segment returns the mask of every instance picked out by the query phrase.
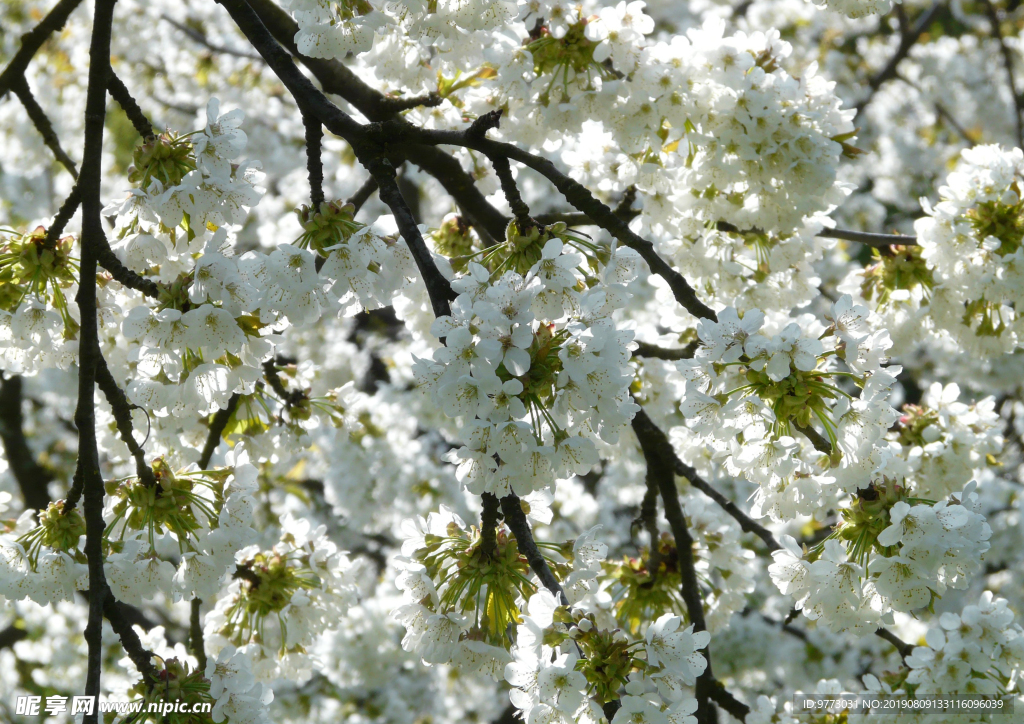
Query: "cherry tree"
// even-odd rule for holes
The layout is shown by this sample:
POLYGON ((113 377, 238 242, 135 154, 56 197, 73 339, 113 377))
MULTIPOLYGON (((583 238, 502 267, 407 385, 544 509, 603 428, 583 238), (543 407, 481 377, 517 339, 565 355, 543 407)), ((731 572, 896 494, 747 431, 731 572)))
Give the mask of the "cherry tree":
POLYGON ((0 7, 0 582, 0 719, 35 721, 14 701, 37 696, 41 715, 74 722, 279 723, 311 721, 570 724, 815 724, 878 721, 868 711, 805 710, 795 701, 847 692, 892 699, 1017 698, 1024 657, 1024 562, 1020 507, 1024 436, 1024 169, 1023 10, 1016 1, 722 0, 627 2, 528 0, 15 0, 0 7), (79 712, 57 703, 81 695, 99 703, 79 712), (143 702, 142 711, 100 709, 108 702, 143 702))

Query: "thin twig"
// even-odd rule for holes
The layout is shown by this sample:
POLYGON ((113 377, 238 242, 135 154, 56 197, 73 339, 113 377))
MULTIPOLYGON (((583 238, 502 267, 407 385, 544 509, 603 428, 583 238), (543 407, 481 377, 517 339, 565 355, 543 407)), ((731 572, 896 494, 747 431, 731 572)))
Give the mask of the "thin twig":
POLYGON ((500 502, 494 494, 484 492, 482 496, 481 529, 481 550, 489 557, 493 556, 497 547, 497 528, 500 509, 500 502))
POLYGON ((916 237, 898 234, 885 234, 836 229, 824 229, 816 235, 825 238, 832 238, 855 242, 878 248, 885 248, 896 245, 905 246, 917 246, 918 242, 916 237))
POLYGON ((49 118, 34 97, 26 80, 22 77, 16 80, 13 85, 13 90, 18 97, 32 122, 42 137, 45 144, 51 151, 59 163, 77 180, 78 172, 75 163, 64 150, 49 118))
POLYGON ((214 454, 220 442, 223 432, 239 403, 240 397, 239 393, 234 393, 229 399, 226 407, 215 413, 212 419, 206 441, 198 463, 200 470, 207 470, 214 454))
POLYGON ((870 103, 878 89, 887 81, 895 77, 899 63, 907 56, 920 37, 931 24, 938 12, 942 6, 941 0, 936 0, 932 7, 921 15, 913 27, 909 27, 905 12, 901 13, 902 6, 897 5, 897 17, 900 23, 900 42, 894 54, 883 68, 868 80, 869 94, 856 107, 856 117, 860 117, 866 107, 870 103))
POLYGON ((198 598, 193 598, 190 604, 190 618, 189 641, 190 650, 196 658, 198 663, 199 671, 205 671, 207 663, 203 630, 200 617, 202 601, 198 598))

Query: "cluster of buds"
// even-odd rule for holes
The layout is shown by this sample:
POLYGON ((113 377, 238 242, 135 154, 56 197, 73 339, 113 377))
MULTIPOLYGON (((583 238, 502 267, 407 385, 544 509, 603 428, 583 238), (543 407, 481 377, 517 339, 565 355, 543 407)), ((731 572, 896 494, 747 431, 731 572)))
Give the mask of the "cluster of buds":
POLYGON ((143 189, 147 189, 153 180, 157 180, 166 188, 178 185, 185 176, 197 168, 193 145, 188 135, 179 135, 170 131, 146 138, 133 152, 133 165, 129 170, 128 179, 143 189))
POLYGON ((329 255, 331 248, 348 240, 365 225, 353 220, 356 210, 353 204, 335 200, 322 202, 316 207, 304 205, 295 210, 304 233, 294 242, 297 247, 311 250, 325 257, 329 255))
POLYGON ((48 304, 60 313, 64 326, 64 338, 70 339, 76 336, 79 324, 70 316, 64 290, 76 282, 76 275, 79 271, 77 259, 72 256, 74 237, 66 236, 56 239, 50 239, 46 228, 40 226, 24 234, 8 229, 0 229, 0 310, 14 313, 28 296, 35 297, 41 304, 41 310, 48 304))

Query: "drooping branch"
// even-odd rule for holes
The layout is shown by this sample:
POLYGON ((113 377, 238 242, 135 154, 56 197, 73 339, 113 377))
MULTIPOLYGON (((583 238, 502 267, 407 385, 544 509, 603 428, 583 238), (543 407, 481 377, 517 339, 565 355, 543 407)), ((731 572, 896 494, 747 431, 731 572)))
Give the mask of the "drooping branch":
POLYGON ((13 83, 12 88, 22 104, 33 124, 42 137, 44 142, 54 155, 57 161, 77 180, 78 172, 75 163, 64 150, 49 118, 37 101, 24 77, 19 77, 13 83))

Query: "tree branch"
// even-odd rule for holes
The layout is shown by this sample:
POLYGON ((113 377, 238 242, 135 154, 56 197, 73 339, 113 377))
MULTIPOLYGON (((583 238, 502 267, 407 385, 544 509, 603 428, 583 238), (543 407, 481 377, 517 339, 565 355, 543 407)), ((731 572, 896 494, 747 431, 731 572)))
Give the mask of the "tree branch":
POLYGON ((24 77, 15 79, 12 88, 24 107, 30 119, 42 137, 45 144, 51 151, 59 163, 77 180, 78 172, 74 162, 63 149, 51 122, 45 112, 35 99, 27 82, 24 77))
POLYGON ((213 416, 205 444, 198 462, 200 470, 207 470, 214 454, 220 442, 223 432, 236 409, 241 397, 237 392, 230 397, 226 407, 217 411, 213 416))
POLYGON ((148 487, 155 487, 157 483, 153 470, 146 461, 144 451, 135 438, 131 411, 135 406, 131 404, 113 377, 101 352, 97 352, 96 382, 110 404, 121 439, 126 444, 135 460, 137 475, 143 484, 148 487))
POLYGON ((29 63, 44 42, 54 33, 62 29, 70 13, 80 4, 81 0, 60 0, 38 25, 21 37, 21 46, 0 75, 0 101, 19 78, 23 77, 29 63))
POLYGON ((500 500, 506 525, 515 537, 519 551, 527 560, 531 568, 545 587, 560 600, 561 605, 569 605, 568 599, 560 585, 537 546, 525 514, 522 509, 521 502, 516 493, 511 493, 500 500))
POLYGON ((108 89, 112 98, 118 103, 131 122, 137 133, 145 139, 157 135, 151 122, 130 93, 128 89, 117 75, 111 69, 108 80, 108 89))
POLYGON ((167 22, 195 42, 203 46, 216 53, 234 56, 251 60, 262 62, 263 60, 259 55, 239 50, 235 50, 231 48, 211 42, 204 34, 189 26, 178 22, 166 14, 162 14, 161 19, 167 22))
POLYGON ((930 9, 923 13, 913 27, 907 27, 907 20, 904 14, 896 13, 900 24, 901 39, 896 51, 884 67, 868 81, 869 92, 866 98, 856 105, 856 117, 860 117, 866 107, 870 103, 878 89, 887 81, 895 77, 899 63, 906 58, 913 46, 932 22, 942 6, 941 0, 937 0, 930 9))
MULTIPOLYGON (((89 595, 89 612, 85 635, 88 647, 88 661, 85 695, 99 696, 102 656, 102 619, 105 612, 116 617, 118 613, 106 583, 103 565, 103 537, 105 526, 103 515, 104 484, 100 471, 95 427, 94 394, 99 353, 96 286, 96 273, 100 247, 106 245, 102 227, 100 193, 102 166, 102 151, 114 0, 96 0, 93 20, 85 118, 85 138, 80 185, 82 189, 83 223, 79 288, 76 298, 81 314, 79 341, 79 384, 75 422, 79 435, 78 461, 76 475, 82 491, 86 532, 85 552, 88 560, 89 595)), ((83 724, 97 724, 98 710, 83 718, 83 724)), ((129 626, 118 634, 130 641, 134 633, 129 626)))
POLYGON ((325 199, 323 187, 324 179, 322 156, 322 149, 323 129, 320 122, 304 115, 303 120, 305 131, 305 143, 307 163, 307 170, 310 188, 311 205, 314 211, 318 210, 320 205, 325 199))
POLYGON ((696 351, 700 345, 699 341, 695 341, 682 348, 672 349, 642 342, 637 342, 638 347, 632 354, 635 356, 673 361, 684 359, 692 359, 696 351))
POLYGON ((897 234, 884 234, 835 229, 824 229, 816 235, 825 238, 834 238, 863 244, 871 247, 884 248, 895 245, 910 246, 918 245, 917 237, 897 234))
POLYGON ((24 423, 22 409, 23 390, 22 377, 15 375, 4 379, 0 379, 0 437, 11 473, 19 487, 26 507, 42 511, 50 504, 50 497, 47 489, 49 482, 53 480, 52 473, 37 462, 24 434, 24 423))

